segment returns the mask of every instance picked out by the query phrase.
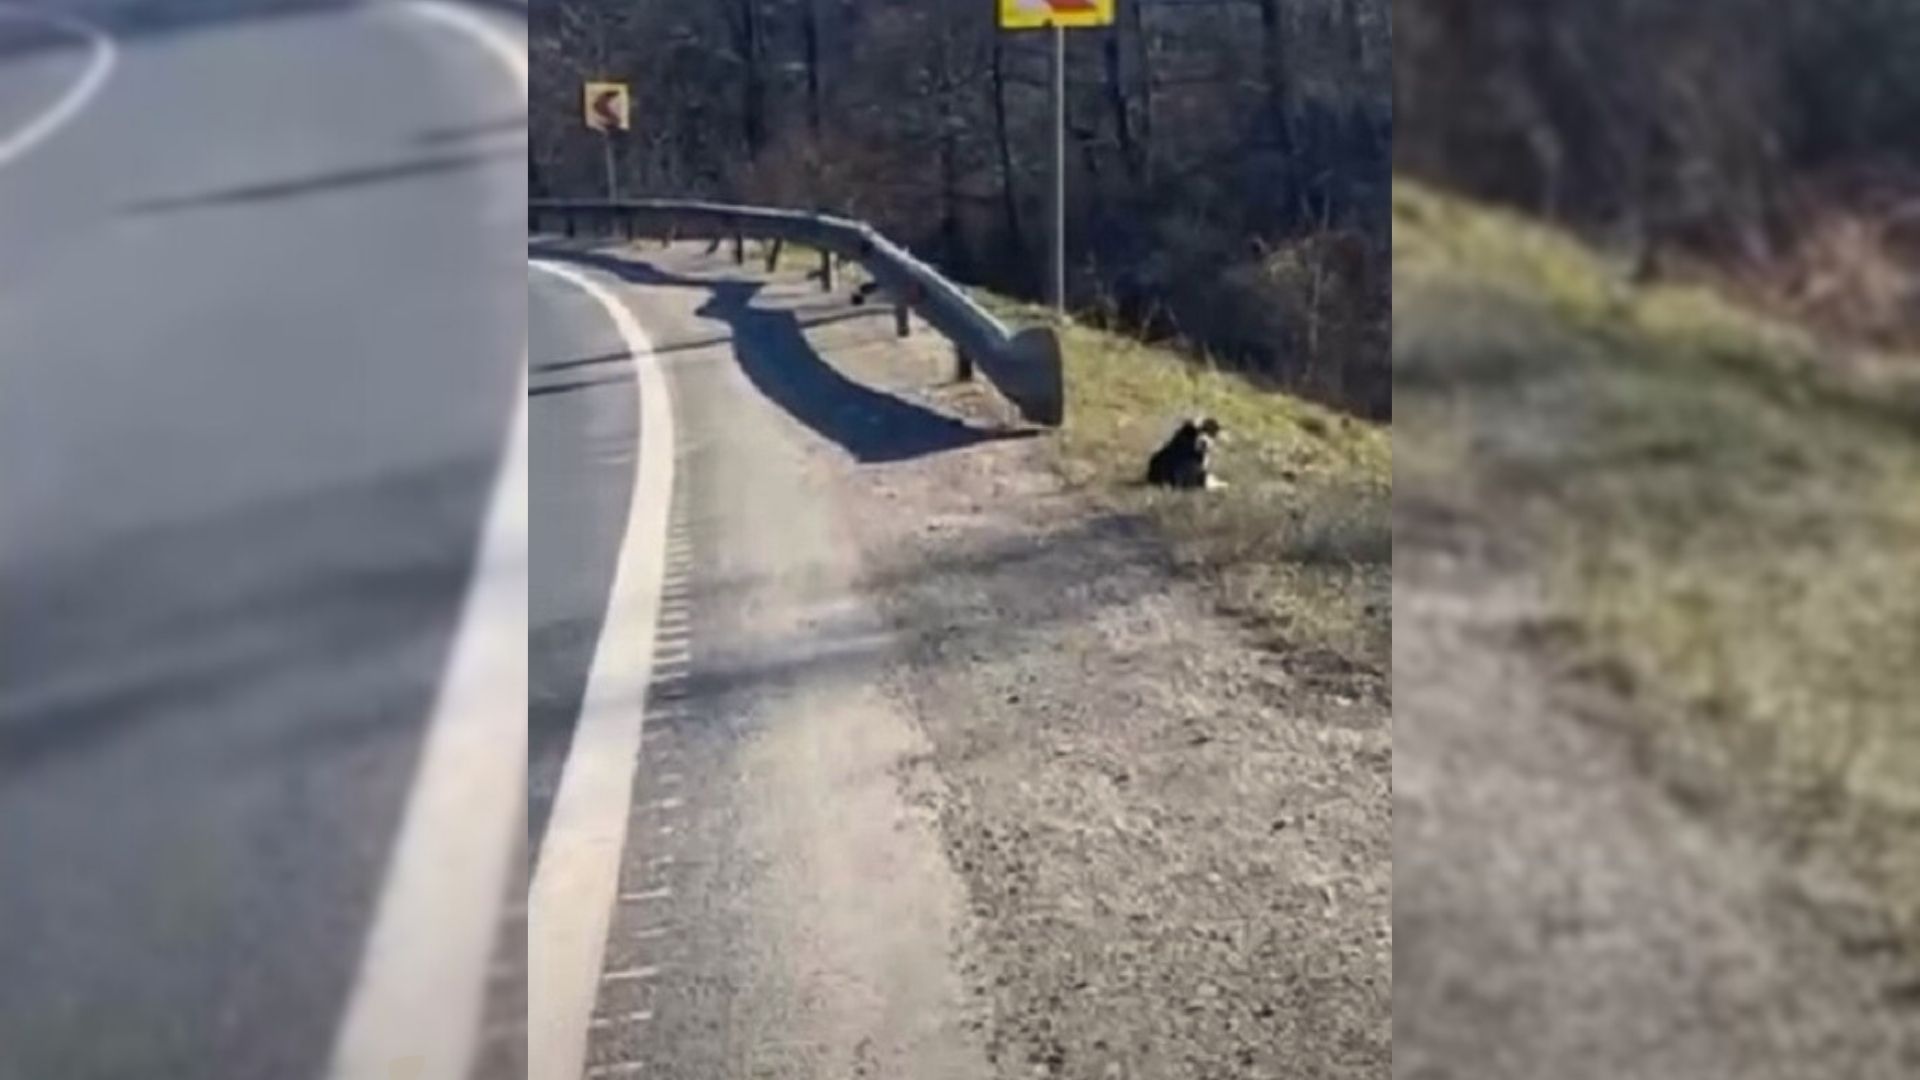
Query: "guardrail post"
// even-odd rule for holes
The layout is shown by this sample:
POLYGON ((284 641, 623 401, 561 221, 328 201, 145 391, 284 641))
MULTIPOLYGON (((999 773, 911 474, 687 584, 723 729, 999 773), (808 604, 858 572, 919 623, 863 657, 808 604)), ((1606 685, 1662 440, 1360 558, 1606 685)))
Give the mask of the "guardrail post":
POLYGON ((775 238, 768 247, 766 258, 766 271, 770 274, 777 272, 779 260, 783 245, 783 240, 775 238))
POLYGON ((743 265, 745 260, 744 241, 744 232, 736 231, 733 237, 733 258, 736 265, 743 265))
POLYGON ((820 278, 823 291, 830 292, 834 290, 834 257, 832 252, 823 250, 820 254, 820 278))
POLYGON ((721 237, 716 236, 710 242, 707 252, 708 255, 712 255, 718 252, 723 241, 721 237))
POLYGON ((564 225, 563 230, 565 236, 570 239, 576 237, 576 224, 574 212, 569 211, 563 214, 564 225))
POLYGON ((910 307, 903 301, 896 301, 894 308, 897 335, 904 338, 910 335, 910 307))
POLYGON ((957 363, 956 380, 960 382, 969 382, 973 381, 975 374, 974 362, 970 354, 964 350, 956 347, 955 351, 957 363))

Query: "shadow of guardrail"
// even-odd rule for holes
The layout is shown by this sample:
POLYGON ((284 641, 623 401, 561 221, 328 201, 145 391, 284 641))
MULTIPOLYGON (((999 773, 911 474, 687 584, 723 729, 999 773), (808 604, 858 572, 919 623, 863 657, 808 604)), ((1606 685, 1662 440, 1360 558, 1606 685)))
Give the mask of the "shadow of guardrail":
POLYGON ((604 238, 731 241, 736 262, 744 262, 746 239, 769 244, 769 262, 776 262, 781 245, 789 243, 820 251, 822 288, 833 289, 836 260, 858 262, 896 305, 902 334, 910 310, 950 340, 959 354, 961 379, 980 371, 1030 422, 1056 428, 1064 422, 1065 389, 1059 337, 1050 325, 1011 331, 958 286, 865 223, 816 213, 675 200, 530 200, 528 226, 530 235, 559 234, 573 239, 593 234, 604 238))

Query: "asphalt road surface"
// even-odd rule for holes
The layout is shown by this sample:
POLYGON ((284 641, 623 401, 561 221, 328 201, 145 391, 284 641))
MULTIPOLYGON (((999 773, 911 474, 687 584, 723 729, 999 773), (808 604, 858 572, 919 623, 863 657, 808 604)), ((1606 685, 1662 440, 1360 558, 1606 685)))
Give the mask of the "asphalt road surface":
MULTIPOLYGON (((491 823, 502 804, 518 819, 520 792, 467 804, 457 787, 421 796, 449 746, 471 769, 513 775, 511 754, 460 746, 483 658, 524 637, 524 608, 487 583, 523 581, 524 473, 515 471, 524 339, 524 59, 516 80, 501 41, 524 50, 524 16, 502 8, 484 16, 493 36, 441 5, 103 1, 0 8, 0 952, 0 1079, 262 1079, 364 1074, 398 1038, 470 1043, 477 1009, 397 1034, 377 1006, 459 943, 408 931, 432 905, 399 878, 499 879, 516 837, 491 823)), ((493 917, 505 879, 471 891, 470 919, 493 917)), ((444 1048, 418 1075, 442 1075, 472 1049, 444 1048)), ((477 1000, 477 990, 441 984, 445 1001, 477 1000)))
MULTIPOLYGON (((926 436, 898 421, 899 402, 840 379, 808 347, 791 312, 756 308, 757 283, 691 244, 635 261, 590 257, 567 264, 595 286, 537 273, 532 294, 535 627, 532 672, 538 729, 532 740, 536 861, 531 907, 529 992, 537 1002, 528 1055, 560 1076, 973 1078, 991 1070, 964 1020, 964 993, 950 953, 963 900, 926 815, 907 804, 896 771, 922 749, 910 719, 877 681, 894 642, 859 582, 860 561, 836 487, 837 462, 887 459, 888 441, 926 436), (572 855, 568 874, 553 873, 564 832, 621 840, 603 848, 598 890, 544 891, 543 877, 593 878, 572 855), (619 687, 621 716, 638 728, 638 752, 611 762, 583 732, 605 720, 606 685, 619 687), (672 455, 671 498, 653 523, 629 511, 648 481, 648 452, 672 455), (658 601, 638 611, 651 630, 608 650, 605 636, 623 634, 621 594, 654 571, 658 601), (568 801, 578 775, 610 777, 602 830, 568 801), (591 923, 593 952, 582 966, 548 965, 545 944, 591 923), (671 428, 670 441, 644 451, 647 416, 671 428), (648 411, 649 394, 670 396, 669 417, 648 411), (621 334, 614 311, 625 311, 642 337, 621 334)), ((856 315, 839 296, 813 303, 827 320, 856 315)))

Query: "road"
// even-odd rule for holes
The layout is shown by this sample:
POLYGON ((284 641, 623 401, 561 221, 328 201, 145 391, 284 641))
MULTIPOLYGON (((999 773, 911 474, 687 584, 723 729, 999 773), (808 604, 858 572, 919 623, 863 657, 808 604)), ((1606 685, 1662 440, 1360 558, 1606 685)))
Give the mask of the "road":
POLYGON ((1159 540, 1061 487, 1049 446, 1005 425, 979 386, 952 383, 952 348, 923 328, 901 342, 885 309, 855 308, 792 271, 766 276, 694 244, 594 252, 543 242, 535 256, 569 260, 532 278, 534 690, 547 730, 532 739, 537 849, 528 914, 529 1061, 540 1078, 904 1077, 971 1080, 1004 1075, 1377 1078, 1390 1068, 1390 728, 1381 703, 1310 695, 1194 585, 1171 575, 1159 540))
POLYGON ((58 7, 0 5, 0 496, 0 1020, 0 1076, 6 1079, 371 1077, 402 1053, 426 1076, 458 1077, 475 1058, 482 978, 506 893, 521 796, 514 738, 519 728, 524 609, 523 283, 524 119, 524 17, 505 7, 478 18, 440 5, 79 0, 58 7))
MULTIPOLYGON (((532 787, 537 856, 530 910, 530 1057, 539 1076, 981 1077, 991 1073, 964 1021, 963 992, 950 950, 964 901, 930 824, 905 801, 895 771, 919 746, 910 717, 872 680, 894 643, 858 581, 860 568, 819 427, 827 416, 862 432, 866 449, 907 433, 867 406, 893 400, 838 379, 807 347, 788 311, 760 312, 751 303, 758 286, 686 244, 649 262, 571 264, 566 276, 538 271, 530 294, 531 428, 535 480, 532 787), (671 455, 670 476, 649 475, 649 453, 671 455), (650 518, 636 498, 659 500, 665 482, 672 493, 650 518), (646 450, 648 423, 667 427, 646 450)), ((828 317, 848 315, 844 298, 821 297, 814 306, 828 317)))

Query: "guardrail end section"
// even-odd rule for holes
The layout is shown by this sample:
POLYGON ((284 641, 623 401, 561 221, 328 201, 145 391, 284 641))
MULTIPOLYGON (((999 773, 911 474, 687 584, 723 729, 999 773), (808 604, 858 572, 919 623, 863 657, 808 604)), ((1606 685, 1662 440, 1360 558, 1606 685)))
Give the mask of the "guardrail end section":
POLYGON ((1049 427, 1061 427, 1065 417, 1065 394, 1063 360, 1059 335, 1052 326, 1039 326, 1025 329, 1014 335, 1007 348, 1014 368, 994 380, 1013 403, 1030 422, 1049 427))

